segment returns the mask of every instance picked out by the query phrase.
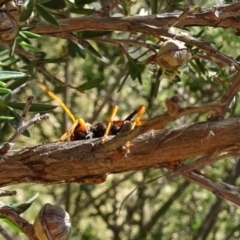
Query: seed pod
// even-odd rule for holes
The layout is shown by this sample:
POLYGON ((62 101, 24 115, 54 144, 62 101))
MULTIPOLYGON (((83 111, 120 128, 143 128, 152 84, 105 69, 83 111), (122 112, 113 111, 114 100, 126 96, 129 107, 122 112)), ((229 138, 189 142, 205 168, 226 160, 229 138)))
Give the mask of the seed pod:
POLYGON ((34 224, 35 234, 38 238, 40 240, 66 240, 69 238, 71 230, 71 226, 69 214, 63 209, 59 206, 49 204, 45 204, 42 208, 39 213, 35 219, 34 224))
POLYGON ((12 16, 12 18, 14 18, 17 23, 19 16, 20 15, 22 6, 20 5, 16 6, 16 5, 13 1, 9 1, 7 2, 6 2, 4 6, 5 6, 6 9, 8 14, 12 16))
POLYGON ((24 22, 19 22, 19 18, 21 13, 23 9, 23 7, 24 1, 18 1, 16 4, 16 1, 9 1, 4 5, 7 11, 8 15, 9 15, 14 19, 18 26, 23 26, 28 24, 29 22, 28 20, 24 22))
POLYGON ((184 65, 189 59, 189 53, 187 49, 184 45, 184 44, 178 41, 174 40, 168 40, 162 45, 159 51, 154 60, 159 66, 165 70, 175 70, 180 67, 184 65))
POLYGON ((11 41, 12 40, 17 36, 18 32, 18 28, 17 24, 13 18, 9 15, 3 12, 0 12, 0 39, 5 42, 11 41))

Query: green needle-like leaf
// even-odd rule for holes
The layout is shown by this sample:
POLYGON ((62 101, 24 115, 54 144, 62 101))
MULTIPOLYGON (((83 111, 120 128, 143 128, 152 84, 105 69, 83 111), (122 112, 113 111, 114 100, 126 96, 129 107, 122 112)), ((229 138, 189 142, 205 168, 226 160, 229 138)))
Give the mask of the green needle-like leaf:
POLYGON ((5 88, 0 88, 0 94, 10 94, 13 92, 9 89, 5 88))
POLYGON ((16 79, 26 77, 30 76, 28 75, 27 74, 22 72, 8 71, 0 71, 0 80, 2 81, 12 79, 16 79))
POLYGON ((43 6, 39 4, 36 4, 36 8, 37 12, 41 15, 41 17, 47 21, 49 23, 55 26, 59 27, 59 25, 57 21, 43 6))
POLYGON ((0 116, 0 122, 4 122, 9 121, 14 119, 14 117, 2 116, 0 116))
MULTIPOLYGON (((36 103, 32 104, 32 105, 29 110, 31 112, 45 112, 50 111, 56 108, 58 106, 47 104, 36 103)), ((8 106, 14 109, 20 110, 24 110, 23 109, 25 105, 25 103, 17 103, 13 102, 11 103, 7 103, 8 106)))
POLYGON ((34 0, 26 0, 23 6, 23 8, 20 16, 19 19, 20 22, 26 21, 31 15, 33 10, 34 2, 34 0))

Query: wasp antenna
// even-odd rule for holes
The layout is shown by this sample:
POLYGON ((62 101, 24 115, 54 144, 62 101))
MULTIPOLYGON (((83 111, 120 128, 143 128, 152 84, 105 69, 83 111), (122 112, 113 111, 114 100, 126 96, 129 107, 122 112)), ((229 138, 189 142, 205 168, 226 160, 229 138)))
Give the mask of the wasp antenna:
POLYGON ((124 121, 129 121, 136 115, 137 115, 135 119, 138 118, 139 118, 143 115, 146 110, 145 106, 143 105, 141 105, 131 113, 124 121))
POLYGON ((69 116, 73 123, 77 122, 76 121, 76 120, 74 116, 69 109, 63 102, 60 98, 56 96, 53 92, 46 87, 46 86, 39 82, 37 82, 35 83, 39 86, 38 87, 42 89, 46 94, 57 102, 58 102, 58 103, 67 114, 69 116))

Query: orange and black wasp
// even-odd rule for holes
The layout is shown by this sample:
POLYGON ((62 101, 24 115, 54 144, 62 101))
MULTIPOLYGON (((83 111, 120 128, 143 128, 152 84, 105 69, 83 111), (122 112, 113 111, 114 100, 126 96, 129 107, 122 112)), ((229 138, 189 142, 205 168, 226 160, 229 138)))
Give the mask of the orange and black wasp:
POLYGON ((140 125, 143 123, 140 119, 141 115, 145 112, 145 107, 142 105, 135 110, 126 118, 122 121, 122 120, 115 121, 113 120, 117 112, 118 107, 114 106, 110 115, 110 118, 106 121, 101 122, 93 125, 90 124, 85 122, 82 118, 77 119, 73 125, 64 133, 60 139, 60 141, 65 141, 69 139, 72 141, 79 140, 89 139, 94 138, 99 138, 103 137, 103 142, 107 136, 110 135, 116 135, 121 132, 126 131, 133 129, 136 125, 140 125))
POLYGON ((92 125, 86 122, 81 118, 76 119, 66 105, 52 92, 44 85, 36 81, 36 83, 39 87, 52 98, 58 102, 59 104, 69 116, 73 123, 69 129, 60 137, 59 141, 64 142, 68 140, 72 141, 89 139, 94 138, 102 138, 103 143, 108 135, 116 135, 121 132, 128 131, 135 128, 135 126, 142 125, 143 121, 139 118, 143 115, 145 111, 145 106, 141 105, 136 109, 126 118, 122 120, 115 121, 114 118, 118 109, 117 105, 113 107, 109 118, 107 121, 100 122, 92 125))

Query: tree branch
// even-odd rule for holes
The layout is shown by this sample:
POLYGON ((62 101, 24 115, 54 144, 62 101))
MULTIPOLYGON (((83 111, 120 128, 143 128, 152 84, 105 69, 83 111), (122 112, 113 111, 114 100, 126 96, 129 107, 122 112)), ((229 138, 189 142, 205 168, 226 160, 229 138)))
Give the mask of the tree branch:
POLYGON ((106 151, 105 146, 108 142, 103 145, 99 139, 60 143, 50 143, 16 151, 12 151, 2 156, 0 163, 0 186, 2 186, 24 182, 54 183, 65 182, 98 182, 99 179, 103 179, 105 175, 112 173, 117 173, 163 166, 192 157, 202 156, 203 155, 224 152, 229 148, 236 147, 235 152, 240 148, 237 142, 240 142, 240 120, 236 118, 215 122, 209 122, 192 124, 178 129, 167 129, 160 131, 151 131, 134 139, 131 143, 130 154, 126 155, 126 151, 120 148, 106 151), (210 132, 215 134, 209 134, 210 132))
POLYGON ((0 225, 0 234, 5 238, 3 239, 9 240, 13 240, 13 239, 4 228, 0 225))
POLYGON ((0 213, 12 222, 24 232, 29 238, 29 239, 33 240, 37 240, 39 239, 35 236, 35 232, 32 224, 31 224, 24 219, 12 208, 3 204, 1 204, 0 207, 0 213))
POLYGON ((179 40, 188 44, 196 46, 204 51, 215 63, 217 58, 219 62, 229 66, 229 71, 233 73, 236 69, 240 70, 240 66, 238 62, 232 58, 222 53, 212 46, 212 42, 202 41, 186 35, 171 33, 171 26, 173 25, 180 28, 195 26, 205 26, 217 28, 232 28, 236 30, 236 34, 239 34, 240 30, 240 23, 237 17, 240 11, 240 4, 238 3, 213 8, 196 11, 190 11, 184 14, 161 14, 145 16, 127 17, 101 17, 96 15, 86 16, 78 18, 62 19, 58 21, 60 27, 56 27, 45 23, 38 23, 33 30, 35 33, 44 35, 61 37, 66 38, 63 33, 78 31, 119 31, 137 33, 141 33, 154 36, 158 38, 165 37, 179 40))
POLYGON ((95 31, 117 31, 138 32, 142 32, 141 28, 143 23, 150 26, 154 26, 159 29, 160 28, 166 29, 165 25, 166 26, 171 26, 173 23, 175 27, 207 26, 212 27, 233 28, 238 32, 240 29, 240 23, 236 16, 239 16, 240 8, 240 2, 235 4, 223 5, 224 6, 200 10, 197 13, 193 11, 188 13, 184 18, 179 19, 180 14, 172 13, 168 13, 144 16, 124 17, 121 18, 117 17, 100 17, 95 15, 83 17, 67 19, 62 19, 58 21, 60 27, 56 27, 45 23, 38 23, 36 27, 32 31, 38 34, 47 34, 67 32, 90 30, 95 31))

